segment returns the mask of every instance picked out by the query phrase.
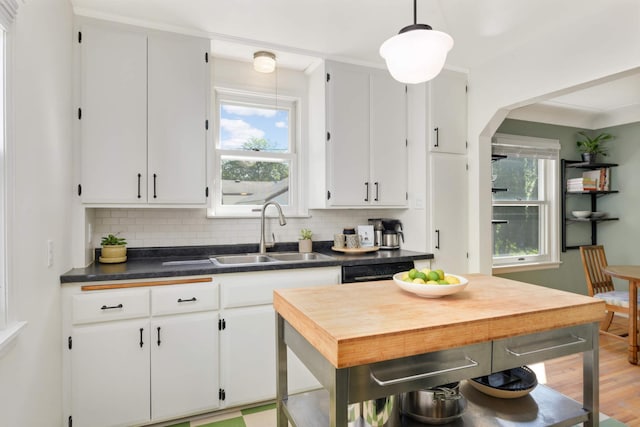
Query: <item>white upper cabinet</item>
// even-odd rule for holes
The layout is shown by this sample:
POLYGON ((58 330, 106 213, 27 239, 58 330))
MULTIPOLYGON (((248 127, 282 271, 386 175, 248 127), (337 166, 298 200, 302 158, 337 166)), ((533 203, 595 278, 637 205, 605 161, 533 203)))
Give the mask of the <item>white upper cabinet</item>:
POLYGON ((208 41, 189 37, 154 35, 148 39, 148 145, 148 171, 150 178, 148 185, 148 202, 173 203, 206 203, 206 131, 208 87, 208 68, 205 61, 205 55, 208 49, 208 41))
POLYGON ((343 67, 333 64, 327 71, 327 131, 329 159, 329 173, 330 191, 329 200, 330 204, 335 206, 352 205, 370 205, 370 192, 366 189, 370 184, 370 130, 369 126, 370 118, 369 114, 370 96, 370 76, 368 70, 358 67, 343 67))
POLYGON ((326 68, 320 67, 311 75, 310 138, 310 207, 317 208, 348 207, 405 207, 407 203, 407 152, 406 87, 391 78, 386 71, 365 67, 327 61, 326 68))
POLYGON ((143 33, 97 23, 82 26, 80 48, 80 86, 81 104, 78 111, 80 126, 81 171, 82 201, 87 202, 124 203, 146 203, 147 155, 147 62, 146 58, 147 36, 143 33))
POLYGON ((430 135, 429 142, 430 151, 437 152, 459 154, 466 154, 467 148, 467 74, 447 70, 443 70, 435 79, 430 82, 430 93, 429 100, 430 124, 426 135, 430 135))
POLYGON ((206 156, 209 67, 206 59, 209 43, 206 39, 169 34, 95 20, 82 21, 79 34, 80 64, 80 104, 79 108, 81 173, 79 190, 83 203, 126 204, 185 204, 204 205, 206 201, 206 156))

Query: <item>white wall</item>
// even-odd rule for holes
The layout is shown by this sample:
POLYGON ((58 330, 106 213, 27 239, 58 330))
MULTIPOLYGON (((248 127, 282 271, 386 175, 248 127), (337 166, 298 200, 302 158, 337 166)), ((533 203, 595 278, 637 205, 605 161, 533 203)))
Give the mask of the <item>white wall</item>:
POLYGON ((11 238, 8 249, 10 276, 10 318, 29 322, 14 344, 0 360, 0 426, 36 427, 62 425, 61 400, 61 332, 59 275, 70 268, 70 255, 67 240, 70 233, 69 210, 71 195, 71 37, 72 13, 68 0, 29 0, 20 4, 15 26, 12 87, 15 105, 13 167, 15 174, 8 180, 13 199, 9 201, 11 238), (49 238, 54 242, 54 264, 48 268, 46 261, 46 242, 49 238))
POLYGON ((470 208, 478 207, 477 214, 470 216, 470 271, 491 272, 491 243, 490 138, 504 118, 508 110, 542 99, 551 94, 617 73, 621 73, 640 66, 640 2, 632 0, 618 0, 610 1, 598 0, 589 2, 589 8, 583 10, 579 16, 559 30, 531 40, 516 50, 470 70, 469 83, 469 110, 470 208))

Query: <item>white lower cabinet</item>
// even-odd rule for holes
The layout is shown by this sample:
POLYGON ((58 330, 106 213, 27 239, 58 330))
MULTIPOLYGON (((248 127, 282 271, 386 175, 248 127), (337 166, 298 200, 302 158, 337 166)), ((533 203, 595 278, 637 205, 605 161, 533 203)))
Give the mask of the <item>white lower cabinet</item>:
POLYGON ((136 289, 82 292, 78 289, 70 290, 71 295, 65 298, 70 314, 62 314, 70 321, 70 327, 62 326, 69 333, 67 349, 70 375, 70 393, 69 424, 77 427, 130 426, 146 424, 213 410, 219 407, 218 287, 212 283, 164 286, 136 289))
MULTIPOLYGON (((224 329, 220 333, 221 358, 220 362, 221 376, 221 387, 224 392, 225 399, 223 403, 227 407, 274 399, 276 395, 275 314, 272 303, 274 289, 323 285, 334 285, 340 283, 340 267, 319 268, 223 274, 215 277, 220 282, 222 310, 220 314, 224 329)), ((319 383, 294 354, 288 351, 288 378, 289 390, 293 392, 320 388, 319 383)))
POLYGON ((154 318, 151 323, 151 412, 153 419, 162 420, 213 409, 219 406, 218 365, 218 312, 198 313, 154 318))
MULTIPOLYGON (((143 282, 130 283, 116 282, 116 286, 131 285, 135 287, 125 289, 82 291, 80 284, 65 285, 63 289, 64 377, 64 425, 76 427, 118 427, 146 425, 217 410, 223 408, 272 400, 276 397, 275 315, 272 303, 274 289, 339 284, 341 277, 340 267, 234 273, 215 275, 210 283, 193 283, 146 287, 143 282)), ((318 388, 319 384, 297 357, 289 351, 288 362, 289 390, 300 391, 318 388)))
POLYGON ((102 427, 135 425, 149 420, 150 394, 149 319, 136 319, 73 327, 71 383, 71 389, 73 409, 72 418, 74 426, 102 427))

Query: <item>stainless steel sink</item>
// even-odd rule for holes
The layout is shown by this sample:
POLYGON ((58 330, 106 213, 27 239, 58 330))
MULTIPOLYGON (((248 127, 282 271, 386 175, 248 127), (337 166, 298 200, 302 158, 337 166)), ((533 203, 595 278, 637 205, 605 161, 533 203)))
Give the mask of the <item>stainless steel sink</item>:
POLYGON ((299 261, 312 261, 329 260, 333 258, 330 256, 318 253, 313 252, 305 253, 294 252, 286 253, 270 253, 269 256, 277 260, 286 262, 299 261))
POLYGON ((277 260, 269 256, 261 254, 243 254, 241 255, 224 255, 216 256, 209 258, 215 263, 225 265, 250 264, 269 263, 273 262, 277 262, 277 260))
POLYGON ((309 253, 287 252, 271 252, 267 254, 247 254, 225 255, 213 256, 209 258, 214 264, 223 265, 236 265, 257 264, 268 263, 291 262, 303 262, 327 260, 331 260, 332 257, 322 254, 313 252, 309 253))

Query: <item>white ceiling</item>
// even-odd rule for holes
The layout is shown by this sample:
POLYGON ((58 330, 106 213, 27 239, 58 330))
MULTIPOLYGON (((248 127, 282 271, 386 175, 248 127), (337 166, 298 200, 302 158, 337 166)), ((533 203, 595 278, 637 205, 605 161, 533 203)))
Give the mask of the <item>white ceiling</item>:
MULTIPOLYGON (((206 36, 212 38, 212 55, 249 61, 256 50, 267 49, 277 54, 279 66, 304 71, 322 58, 342 60, 376 66, 385 66, 377 51, 382 42, 413 22, 413 1, 408 0, 130 0, 71 0, 76 14, 174 31, 206 36)), ((571 24, 579 25, 582 16, 600 11, 605 12, 610 0, 589 0, 589 8, 580 0, 418 0, 418 23, 425 23, 452 36, 455 44, 447 59, 447 66, 455 68, 470 69, 514 49, 541 33, 557 30, 559 34, 571 24)), ((565 111, 594 118, 609 114, 617 109, 640 108, 640 77, 636 75, 597 87, 555 98, 546 102, 514 111, 521 118, 529 114, 527 109, 565 111)))

